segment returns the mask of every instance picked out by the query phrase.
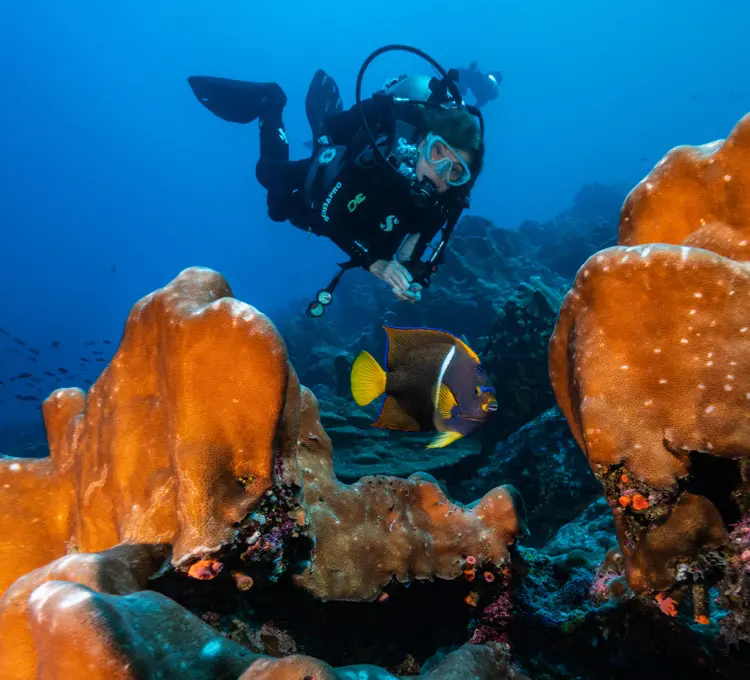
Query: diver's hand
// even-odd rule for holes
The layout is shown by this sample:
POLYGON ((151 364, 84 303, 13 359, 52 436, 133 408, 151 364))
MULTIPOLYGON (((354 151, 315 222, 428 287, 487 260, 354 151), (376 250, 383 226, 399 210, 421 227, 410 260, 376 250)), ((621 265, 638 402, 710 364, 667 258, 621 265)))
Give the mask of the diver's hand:
POLYGON ((411 302, 416 302, 421 300, 421 294, 422 286, 417 283, 412 283, 407 290, 402 293, 396 293, 396 295, 399 299, 411 302))
POLYGON ((378 260, 370 266, 369 271, 375 276, 390 285, 396 297, 402 300, 416 301, 421 298, 421 285, 413 283, 413 277, 409 272, 402 264, 395 260, 378 260))

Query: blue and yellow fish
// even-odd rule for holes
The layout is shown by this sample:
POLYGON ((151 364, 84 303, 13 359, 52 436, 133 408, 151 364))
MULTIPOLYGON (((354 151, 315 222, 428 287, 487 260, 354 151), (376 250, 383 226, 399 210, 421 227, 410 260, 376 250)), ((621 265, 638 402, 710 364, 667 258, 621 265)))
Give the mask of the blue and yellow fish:
POLYGON ((498 407, 494 388, 490 386, 478 356, 465 342, 447 332, 424 328, 399 328, 384 326, 388 339, 385 371, 368 352, 362 351, 354 361, 351 374, 352 393, 357 405, 364 406, 385 393, 386 397, 378 417, 371 426, 394 430, 418 432, 440 432, 426 448, 442 448, 471 433, 481 426, 498 407))

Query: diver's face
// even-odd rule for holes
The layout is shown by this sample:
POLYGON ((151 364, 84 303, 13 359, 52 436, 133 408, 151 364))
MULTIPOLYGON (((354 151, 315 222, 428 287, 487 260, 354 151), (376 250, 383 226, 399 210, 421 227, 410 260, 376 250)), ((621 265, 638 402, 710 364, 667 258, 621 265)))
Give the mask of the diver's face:
POLYGON ((429 148, 429 159, 427 155, 427 141, 423 140, 419 146, 419 156, 415 168, 416 176, 420 181, 425 177, 431 180, 437 188, 439 193, 443 193, 449 190, 453 186, 449 181, 457 181, 461 175, 461 168, 469 168, 470 154, 462 150, 455 150, 440 141, 431 144, 429 148), (452 165, 448 173, 441 172, 441 162, 445 159, 451 160, 452 165))

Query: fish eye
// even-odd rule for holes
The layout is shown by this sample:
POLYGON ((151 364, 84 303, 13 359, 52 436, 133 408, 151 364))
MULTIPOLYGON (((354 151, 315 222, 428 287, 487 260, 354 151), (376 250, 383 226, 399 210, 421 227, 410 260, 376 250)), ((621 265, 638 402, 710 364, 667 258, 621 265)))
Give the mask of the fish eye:
POLYGON ((481 396, 482 392, 481 388, 477 386, 477 387, 474 388, 474 396, 478 397, 481 396))

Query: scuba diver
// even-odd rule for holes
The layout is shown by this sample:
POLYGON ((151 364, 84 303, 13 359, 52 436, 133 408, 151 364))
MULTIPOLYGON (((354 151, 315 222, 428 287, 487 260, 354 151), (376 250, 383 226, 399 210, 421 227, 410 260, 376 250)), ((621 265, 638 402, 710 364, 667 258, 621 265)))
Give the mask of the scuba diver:
MULTIPOLYGON (((442 258, 443 251, 483 166, 484 146, 481 112, 462 103, 453 71, 441 80, 424 76, 401 76, 392 80, 367 100, 360 99, 361 79, 368 62, 364 63, 357 85, 357 105, 345 111, 336 82, 321 70, 317 70, 306 96, 306 111, 313 135, 312 157, 291 161, 282 113, 288 98, 277 83, 249 82, 206 76, 192 76, 187 79, 196 97, 211 113, 226 121, 244 124, 259 119, 260 157, 256 167, 256 178, 267 191, 268 215, 274 222, 286 221, 313 234, 327 237, 350 257, 326 289, 321 290, 307 309, 308 316, 321 317, 343 272, 360 266, 389 285, 398 299, 417 302, 442 258)), ((388 49, 408 49, 392 45, 375 52, 370 59, 388 49)))
POLYGON ((477 107, 481 108, 489 102, 495 100, 499 94, 499 85, 503 81, 503 77, 500 71, 493 71, 486 74, 482 73, 478 67, 478 63, 475 59, 467 68, 460 68, 456 69, 458 76, 458 83, 462 96, 470 91, 475 98, 477 107))

